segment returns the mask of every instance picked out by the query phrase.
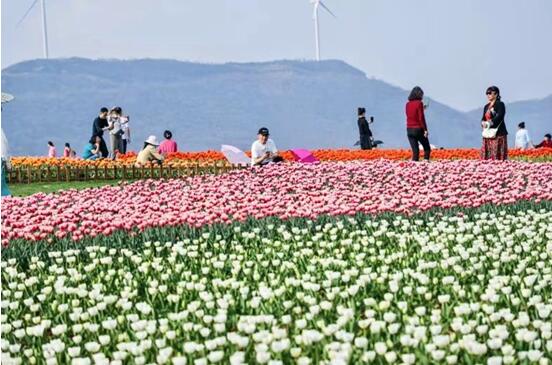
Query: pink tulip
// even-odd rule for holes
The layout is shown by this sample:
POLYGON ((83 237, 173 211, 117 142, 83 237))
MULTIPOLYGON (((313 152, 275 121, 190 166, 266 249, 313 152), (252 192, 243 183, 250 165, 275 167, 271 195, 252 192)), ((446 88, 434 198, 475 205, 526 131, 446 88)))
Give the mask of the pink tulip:
POLYGON ((151 227, 173 226, 184 224, 197 227, 218 222, 245 221, 249 216, 258 219, 271 216, 287 219, 300 216, 314 218, 320 215, 352 215, 359 212, 373 214, 387 211, 408 214, 439 207, 446 208, 458 206, 475 207, 487 204, 509 204, 522 200, 552 200, 552 170, 547 163, 463 161, 441 161, 428 164, 375 160, 377 161, 324 163, 316 165, 282 164, 259 169, 234 171, 223 175, 202 176, 164 181, 146 180, 114 187, 108 186, 96 189, 66 191, 59 194, 37 194, 24 198, 2 197, 2 229, 3 245, 14 239, 37 240, 46 238, 70 236, 74 241, 88 236, 109 235, 116 231, 144 230, 151 227))

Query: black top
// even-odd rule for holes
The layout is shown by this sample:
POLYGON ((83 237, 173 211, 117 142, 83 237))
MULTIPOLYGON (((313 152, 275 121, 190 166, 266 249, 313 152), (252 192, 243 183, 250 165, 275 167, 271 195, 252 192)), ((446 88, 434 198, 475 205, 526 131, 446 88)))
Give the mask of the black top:
POLYGON ((96 117, 93 123, 92 136, 96 135, 102 137, 103 135, 103 128, 108 127, 108 123, 107 119, 103 119, 99 117, 96 117))
MULTIPOLYGON (((493 108, 491 110, 491 117, 490 124, 491 122, 490 128, 498 128, 497 132, 497 136, 504 136, 508 134, 506 127, 505 118, 506 111, 505 104, 501 101, 496 101, 493 108)), ((485 105, 482 118, 482 121, 485 121, 485 115, 487 112, 490 103, 485 105)))
POLYGON ((369 127, 369 125, 365 117, 360 117, 358 120, 358 122, 359 132, 361 136, 365 136, 372 137, 372 133, 369 127))

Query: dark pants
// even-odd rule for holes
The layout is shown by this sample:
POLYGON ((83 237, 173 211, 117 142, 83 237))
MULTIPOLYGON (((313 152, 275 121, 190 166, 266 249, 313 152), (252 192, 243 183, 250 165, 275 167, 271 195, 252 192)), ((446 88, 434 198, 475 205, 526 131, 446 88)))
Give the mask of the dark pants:
POLYGON ((367 150, 372 148, 372 144, 371 142, 370 135, 365 134, 361 134, 360 137, 360 145, 362 150, 367 150))
POLYGON ((259 166, 263 166, 267 165, 271 163, 279 163, 284 161, 284 160, 281 156, 277 156, 273 158, 272 159, 266 160, 260 163, 259 166))
POLYGON ((127 141, 126 139, 122 139, 122 142, 121 147, 122 147, 120 152, 123 154, 126 154, 127 150, 127 141))
POLYGON ((107 146, 103 137, 99 137, 101 138, 100 145, 100 149, 101 155, 103 158, 107 158, 109 154, 109 152, 107 146))
POLYGON ((412 161, 419 161, 419 142, 423 146, 424 150, 424 159, 429 161, 430 157, 431 149, 429 141, 424 135, 424 130, 421 128, 407 128, 407 134, 409 142, 411 146, 412 152, 412 161))

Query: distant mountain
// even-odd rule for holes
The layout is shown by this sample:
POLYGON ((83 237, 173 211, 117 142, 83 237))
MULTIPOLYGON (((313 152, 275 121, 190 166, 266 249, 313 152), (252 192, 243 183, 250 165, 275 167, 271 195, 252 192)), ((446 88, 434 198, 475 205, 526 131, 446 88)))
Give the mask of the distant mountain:
MULTIPOLYGON (((408 92, 379 80, 367 78, 363 72, 341 61, 281 61, 258 63, 201 64, 168 60, 94 60, 74 58, 29 61, 10 66, 2 71, 2 90, 15 94, 16 100, 4 107, 2 114, 3 128, 10 141, 11 153, 15 155, 45 155, 47 140, 53 140, 61 151, 64 142, 70 142, 79 154, 90 136, 92 122, 100 107, 119 105, 130 115, 133 138, 131 149, 138 150, 147 136, 154 133, 160 139, 165 129, 171 129, 181 150, 219 149, 221 144, 231 144, 248 150, 260 126, 269 127, 278 148, 322 148, 351 147, 358 139, 356 108, 363 105, 376 121, 372 128, 377 139, 385 141, 384 147, 406 147, 404 107, 408 92)), ((479 130, 472 116, 431 100, 427 113, 431 143, 443 147, 477 146, 480 142, 479 130)), ((547 113, 537 115, 551 116, 549 108, 547 113)))
MULTIPOLYGON (((521 121, 525 122, 533 142, 541 142, 545 133, 552 133, 552 95, 545 98, 533 100, 515 102, 506 104, 506 123, 509 134, 509 142, 512 147, 514 144, 515 133, 517 130, 517 126, 521 121)), ((468 114, 472 119, 477 118, 480 120, 482 116, 482 109, 469 112, 468 114)))

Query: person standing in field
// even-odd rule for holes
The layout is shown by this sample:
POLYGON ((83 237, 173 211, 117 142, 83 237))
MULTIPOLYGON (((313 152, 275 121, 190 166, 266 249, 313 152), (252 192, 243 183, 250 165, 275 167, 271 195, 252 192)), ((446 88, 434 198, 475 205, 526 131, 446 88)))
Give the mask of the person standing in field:
POLYGON ((162 154, 177 152, 178 148, 177 147, 177 143, 173 140, 172 139, 172 132, 168 130, 164 130, 164 137, 166 139, 162 141, 158 149, 158 152, 162 154))
POLYGON ((52 141, 48 141, 48 156, 49 158, 53 158, 57 157, 57 152, 53 142, 52 141))
POLYGON ((122 137, 124 133, 121 127, 121 123, 122 109, 119 107, 115 107, 110 111, 108 119, 108 127, 110 135, 111 147, 111 153, 110 157, 115 160, 118 152, 119 154, 122 150, 122 137))
POLYGON ((101 157, 107 158, 109 154, 108 148, 106 143, 103 137, 104 132, 108 131, 108 121, 107 119, 109 110, 105 107, 101 107, 99 115, 95 119, 93 123, 92 132, 92 136, 99 136, 101 140, 100 145, 101 157))
POLYGON ((495 86, 490 86, 486 92, 488 102, 484 107, 481 125, 483 129, 482 133, 483 137, 481 152, 481 159, 486 160, 506 160, 508 157, 507 131, 505 123, 506 108, 504 103, 502 102, 499 88, 495 86))
POLYGON ((121 153, 124 154, 127 152, 127 147, 131 142, 131 135, 130 131, 129 122, 130 118, 127 116, 123 117, 121 117, 121 128, 123 132, 121 142, 121 153))
POLYGON ((516 132, 515 141, 515 147, 519 149, 525 150, 533 147, 529 134, 526 128, 525 129, 525 124, 526 123, 522 122, 518 124, 518 131, 516 132))
POLYGON ((365 108, 359 107, 357 112, 358 116, 358 125, 360 137, 360 145, 362 150, 368 150, 372 148, 372 133, 369 127, 369 124, 365 116, 366 112, 365 108))
POLYGON ((408 98, 408 101, 405 108, 406 110, 406 119, 407 135, 412 152, 412 161, 419 161, 419 144, 423 146, 424 157, 425 161, 429 161, 431 152, 431 148, 428 137, 428 130, 425 117, 423 101, 424 93, 422 89, 418 86, 415 86, 412 90, 408 98))
POLYGON ((0 171, 1 179, 1 196, 12 196, 8 186, 6 178, 6 171, 11 168, 10 158, 9 153, 8 141, 2 129, 1 130, 1 167, 0 171))

